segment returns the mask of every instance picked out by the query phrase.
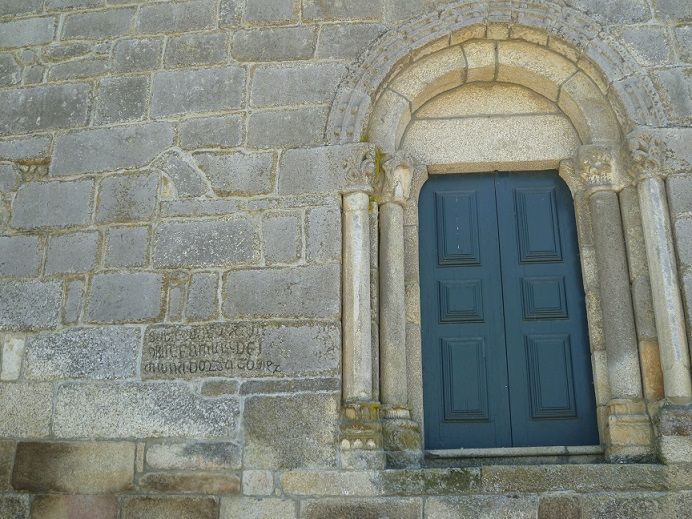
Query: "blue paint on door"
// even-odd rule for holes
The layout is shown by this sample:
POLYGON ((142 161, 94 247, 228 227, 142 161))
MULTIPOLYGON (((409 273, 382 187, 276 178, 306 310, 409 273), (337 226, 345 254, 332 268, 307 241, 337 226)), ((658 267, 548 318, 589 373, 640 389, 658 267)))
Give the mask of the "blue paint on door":
POLYGON ((498 173, 482 175, 447 175, 431 177, 422 189, 419 201, 421 307, 423 342, 423 371, 426 445, 427 449, 564 445, 590 445, 598 443, 594 394, 573 205, 569 189, 554 171, 531 173, 498 173))

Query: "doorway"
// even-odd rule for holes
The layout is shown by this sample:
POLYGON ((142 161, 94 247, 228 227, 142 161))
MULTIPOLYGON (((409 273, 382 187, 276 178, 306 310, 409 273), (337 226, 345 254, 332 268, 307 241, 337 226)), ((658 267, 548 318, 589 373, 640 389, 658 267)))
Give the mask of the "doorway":
POLYGON ((556 172, 435 175, 425 183, 419 197, 419 228, 423 382, 426 449, 520 447, 560 445, 595 445, 599 443, 587 328, 573 202, 568 188, 556 172))

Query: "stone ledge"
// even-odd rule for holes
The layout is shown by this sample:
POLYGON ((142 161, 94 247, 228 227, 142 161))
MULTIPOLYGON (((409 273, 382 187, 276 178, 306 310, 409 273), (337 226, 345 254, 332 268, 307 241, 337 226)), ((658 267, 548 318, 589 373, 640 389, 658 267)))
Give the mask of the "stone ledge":
POLYGON ((686 466, 671 467, 656 465, 579 464, 575 465, 493 465, 481 467, 440 469, 436 468, 371 471, 342 471, 296 470, 280 473, 281 488, 286 495, 299 496, 437 496, 481 493, 497 495, 512 493, 536 493, 570 491, 581 493, 600 492, 659 492, 692 490, 692 475, 686 466))

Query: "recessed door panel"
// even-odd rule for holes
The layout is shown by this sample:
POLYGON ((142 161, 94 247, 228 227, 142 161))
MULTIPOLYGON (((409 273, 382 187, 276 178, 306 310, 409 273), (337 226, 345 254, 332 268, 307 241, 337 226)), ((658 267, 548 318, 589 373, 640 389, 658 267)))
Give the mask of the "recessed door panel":
POLYGON ((423 188, 419 200, 421 301, 426 449, 598 444, 593 386, 573 208, 570 192, 555 172, 432 176, 423 188))

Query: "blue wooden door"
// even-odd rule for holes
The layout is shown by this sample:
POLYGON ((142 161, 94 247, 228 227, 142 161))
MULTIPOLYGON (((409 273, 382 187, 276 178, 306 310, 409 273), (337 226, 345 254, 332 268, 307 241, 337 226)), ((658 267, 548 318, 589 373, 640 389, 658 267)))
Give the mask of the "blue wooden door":
POLYGON ((448 175, 432 177, 423 188, 419 199, 421 308, 423 340, 423 372, 426 444, 427 449, 598 444, 595 405, 573 206, 569 190, 555 172, 532 173, 499 173, 483 175, 448 175))

